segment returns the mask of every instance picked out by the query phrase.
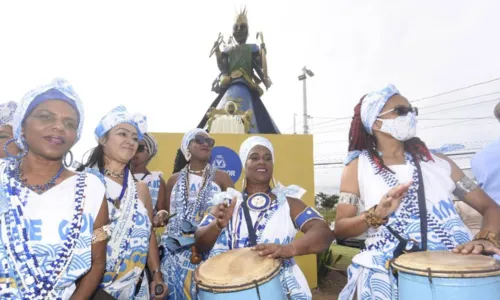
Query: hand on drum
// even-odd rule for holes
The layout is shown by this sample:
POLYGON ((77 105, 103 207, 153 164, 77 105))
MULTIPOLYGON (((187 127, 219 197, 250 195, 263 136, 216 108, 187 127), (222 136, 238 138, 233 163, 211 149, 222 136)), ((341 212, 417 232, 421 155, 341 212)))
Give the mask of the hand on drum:
POLYGON ((406 194, 408 190, 412 183, 410 180, 407 184, 401 184, 391 189, 384 195, 375 209, 375 213, 379 218, 384 219, 397 210, 403 198, 406 194))
POLYGON ((475 240, 468 243, 461 245, 457 246, 456 248, 452 250, 454 253, 469 254, 473 254, 477 255, 481 254, 485 254, 489 255, 494 254, 500 255, 500 249, 496 247, 495 246, 494 244, 487 240, 475 240))
POLYGON ((225 201, 220 204, 213 206, 211 213, 216 219, 216 224, 218 228, 222 230, 224 228, 228 225, 229 221, 232 217, 235 205, 236 205, 237 199, 235 196, 231 201, 229 205, 227 201, 225 201))
POLYGON ((279 259, 277 258, 287 259, 292 258, 294 257, 296 252, 294 247, 290 244, 285 245, 275 244, 260 244, 256 246, 251 248, 254 251, 258 251, 259 256, 266 256, 270 258, 279 259))

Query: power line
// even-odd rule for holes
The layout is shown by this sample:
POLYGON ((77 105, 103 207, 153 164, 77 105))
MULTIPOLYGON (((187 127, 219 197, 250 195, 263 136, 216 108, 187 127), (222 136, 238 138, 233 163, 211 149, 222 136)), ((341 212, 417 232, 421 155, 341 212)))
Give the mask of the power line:
POLYGON ((472 97, 469 97, 461 99, 451 101, 443 103, 427 106, 421 107, 418 109, 425 109, 440 106, 458 102, 460 102, 468 100, 475 99, 487 96, 498 94, 500 94, 500 90, 499 92, 495 92, 487 94, 480 95, 472 97))
POLYGON ((473 117, 455 118, 418 118, 418 121, 428 121, 453 120, 471 120, 486 119, 490 118, 493 119, 496 117, 492 116, 485 116, 483 117, 473 117))
POLYGON ((458 106, 441 110, 431 112, 423 114, 421 114, 421 116, 426 115, 432 114, 440 112, 453 110, 467 107, 474 106, 478 105, 495 101, 499 101, 500 99, 500 98, 495 98, 497 99, 493 99, 479 102, 466 105, 460 106, 458 106))
MULTIPOLYGON (((440 96, 467 89, 473 87, 493 82, 500 80, 500 76, 499 78, 495 78, 490 80, 478 83, 464 87, 441 93, 435 95, 429 96, 411 101, 409 103, 413 103, 428 99, 434 98, 440 96)), ((491 93, 479 95, 477 96, 460 99, 438 104, 421 107, 418 109, 423 109, 435 107, 458 102, 474 99, 491 95, 498 94, 500 93, 500 91, 491 93)), ((338 117, 340 118, 332 117, 311 117, 314 119, 327 119, 328 121, 318 123, 316 126, 342 120, 352 119, 352 116, 347 116, 345 117, 338 117)), ((341 125, 350 123, 350 121, 337 124, 332 124, 331 126, 341 125)), ((494 101, 493 99, 489 102, 494 101)), ((482 104, 486 102, 481 102, 482 104)), ((499 99, 494 99, 497 100, 499 99)), ((465 107, 467 106, 462 106, 465 107)))
POLYGON ((500 76, 499 78, 495 78, 487 81, 478 83, 464 87, 441 93, 435 95, 429 96, 411 101, 412 103, 420 101, 437 97, 455 92, 467 89, 472 87, 476 87, 477 86, 482 85, 496 81, 500 80, 500 76))
MULTIPOLYGON (((450 123, 442 124, 431 126, 421 128, 418 130, 421 130, 433 128, 441 127, 445 126, 458 124, 472 121, 474 120, 465 120, 463 121, 454 122, 450 123)), ((485 125, 483 124, 475 124, 478 125, 485 125)), ((485 119, 486 121, 486 118, 485 119)))
MULTIPOLYGON (((486 94, 460 99, 455 100, 444 103, 421 107, 418 109, 424 109, 455 103, 478 98, 496 94, 500 94, 500 90, 499 92, 497 92, 486 94)), ((343 122, 335 124, 328 124, 336 121, 341 120, 352 118, 352 116, 349 117, 337 118, 333 120, 324 121, 313 125, 313 130, 318 129, 318 126, 327 124, 329 125, 319 127, 320 128, 325 128, 349 124, 351 123, 351 121, 343 122)), ((473 106, 500 100, 500 98, 496 98, 494 99, 488 100, 470 104, 466 105, 449 108, 432 112, 425 113, 419 115, 422 116, 439 112, 452 110, 462 108, 473 106)), ((424 118, 419 118, 419 120, 427 120, 424 118)), ((325 131, 317 133, 325 133, 325 131)), ((443 117, 442 120, 446 120, 443 117)), ((430 120, 432 119, 427 119, 430 120)))

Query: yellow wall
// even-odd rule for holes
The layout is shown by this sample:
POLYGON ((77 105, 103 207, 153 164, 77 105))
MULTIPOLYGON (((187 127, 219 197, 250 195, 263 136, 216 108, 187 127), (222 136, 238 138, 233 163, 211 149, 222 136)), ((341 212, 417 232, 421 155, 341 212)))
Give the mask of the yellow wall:
MULTIPOLYGON (((275 179, 285 185, 295 184, 300 186, 308 191, 301 199, 309 205, 314 207, 314 178, 313 155, 313 141, 311 135, 262 135, 270 140, 273 144, 275 152, 275 160, 274 175, 275 179)), ((151 170, 159 170, 163 172, 166 179, 172 173, 175 156, 180 146, 183 134, 177 133, 153 133, 159 144, 159 152, 155 158, 148 167, 151 170)), ((311 288, 317 287, 317 267, 315 254, 296 258, 297 262, 304 273, 311 288)), ((222 134, 213 134, 212 136, 216 141, 216 146, 224 146, 230 148, 238 154, 240 145, 250 135, 222 134)), ((241 179, 245 176, 242 174, 235 185, 236 189, 241 189, 241 179)))

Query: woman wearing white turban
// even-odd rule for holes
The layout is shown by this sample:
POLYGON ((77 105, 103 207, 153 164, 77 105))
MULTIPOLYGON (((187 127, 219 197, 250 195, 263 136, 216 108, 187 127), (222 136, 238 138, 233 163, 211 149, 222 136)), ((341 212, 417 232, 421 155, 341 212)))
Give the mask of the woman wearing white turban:
POLYGON ((357 236, 366 232, 365 248, 355 256, 348 270, 348 283, 339 296, 340 300, 352 300, 356 292, 359 299, 398 299, 398 289, 396 279, 389 267, 390 261, 405 252, 446 250, 464 253, 500 253, 498 237, 500 226, 500 207, 489 198, 474 181, 465 176, 453 161, 443 155, 434 155, 416 135, 416 118, 418 111, 392 84, 382 89, 369 93, 356 105, 349 135, 349 151, 342 177, 335 227, 335 236, 342 239, 357 236), (471 234, 453 207, 452 192, 484 215, 483 231, 471 242, 471 234))
POLYGON ((162 260, 162 269, 165 281, 169 284, 169 292, 168 299, 180 300, 185 299, 193 299, 195 285, 191 275, 201 261, 201 257, 193 246, 191 242, 177 244, 177 247, 171 247, 169 242, 185 234, 193 234, 196 227, 209 210, 212 204, 212 198, 215 193, 225 190, 233 186, 233 182, 227 173, 213 168, 209 163, 212 148, 215 142, 203 129, 193 129, 185 134, 182 140, 181 150, 188 164, 178 173, 173 174, 167 182, 166 194, 170 201, 170 214, 172 218, 168 224, 166 232, 162 239, 162 245, 165 249, 165 254, 162 260))
POLYGON ((152 231, 153 208, 147 184, 140 182, 136 182, 130 169, 130 162, 137 150, 139 143, 147 129, 147 122, 146 117, 138 114, 130 114, 124 106, 118 106, 103 117, 94 132, 98 144, 93 150, 88 161, 82 168, 88 168, 102 177, 105 183, 111 222, 108 233, 109 239, 107 250, 106 271, 101 282, 99 291, 100 295, 122 300, 141 299, 163 299, 168 289, 164 284, 160 268, 160 262, 156 238, 152 231), (146 264, 150 272, 152 281, 149 286, 145 270, 146 264))
POLYGON ((259 251, 259 255, 283 259, 280 275, 284 294, 290 295, 291 299, 313 299, 305 277, 295 262, 294 257, 314 253, 321 253, 331 245, 333 236, 327 224, 318 212, 299 200, 306 191, 297 186, 284 187, 280 183, 271 189, 275 156, 273 147, 269 140, 259 136, 253 136, 242 143, 240 150, 240 158, 245 169, 245 186, 242 193, 230 188, 227 192, 220 193, 213 198, 214 205, 210 214, 205 217, 196 233, 196 247, 205 252, 210 252, 210 257, 232 249, 251 247, 254 251, 259 251), (298 230, 305 232, 301 238, 294 239, 298 230), (254 224, 247 224, 245 220, 247 213, 254 224), (231 201, 229 206, 226 199, 231 201))
POLYGON ((63 166, 63 159, 80 137, 83 126, 84 113, 81 101, 71 86, 63 79, 56 79, 51 83, 31 91, 24 96, 11 121, 14 139, 10 140, 7 144, 15 142, 23 153, 19 154, 8 152, 10 159, 0 160, 0 276, 0 299, 89 299, 103 276, 106 260, 106 242, 98 234, 109 221, 105 195, 105 188, 99 178, 86 172, 74 173, 63 166))

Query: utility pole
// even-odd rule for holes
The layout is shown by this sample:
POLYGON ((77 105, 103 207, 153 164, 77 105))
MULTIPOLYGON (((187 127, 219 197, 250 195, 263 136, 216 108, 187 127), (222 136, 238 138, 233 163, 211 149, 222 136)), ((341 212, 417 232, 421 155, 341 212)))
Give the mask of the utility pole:
POLYGON ((297 114, 295 112, 294 114, 293 129, 294 134, 298 133, 296 131, 296 118, 297 114))
POLYGON ((314 74, 311 70, 310 70, 305 67, 307 66, 304 66, 302 70, 303 74, 298 77, 299 81, 303 81, 303 130, 304 134, 308 134, 309 132, 308 123, 308 119, 309 117, 307 111, 307 86, 306 81, 308 76, 313 78, 314 74))

